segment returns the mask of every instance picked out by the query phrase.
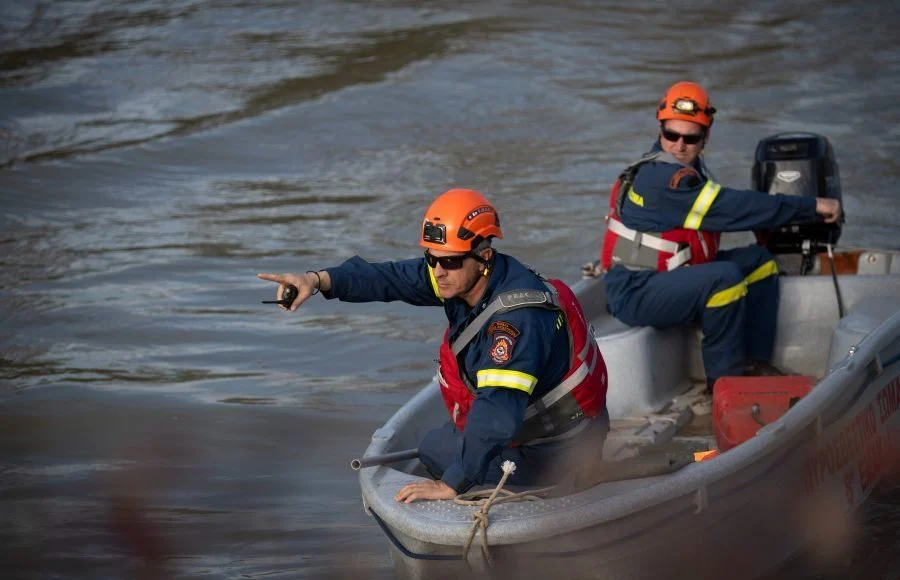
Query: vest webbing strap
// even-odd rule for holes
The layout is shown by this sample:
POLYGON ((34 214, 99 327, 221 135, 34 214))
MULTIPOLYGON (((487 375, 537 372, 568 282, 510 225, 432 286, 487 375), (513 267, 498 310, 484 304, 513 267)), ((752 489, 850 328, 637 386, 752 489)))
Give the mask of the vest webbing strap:
POLYGON ((620 173, 619 178, 620 183, 615 203, 615 207, 617 215, 621 215, 624 198, 628 191, 632 190, 632 184, 635 176, 640 165, 653 161, 659 161, 689 167, 688 165, 680 161, 670 154, 662 151, 655 151, 645 155, 637 161, 630 164, 620 173))
POLYGON ((666 260, 667 270, 672 270, 680 266, 689 262, 691 258, 691 250, 689 246, 679 249, 679 244, 648 233, 642 233, 627 227, 623 223, 612 217, 609 217, 607 226, 609 230, 615 233, 620 237, 636 245, 636 247, 644 246, 649 247, 657 251, 674 254, 666 260))
POLYGON ((591 344, 594 342, 594 337, 590 334, 581 353, 579 353, 578 360, 583 361, 572 374, 553 389, 528 407, 525 412, 524 420, 528 420, 540 412, 545 410, 568 394, 589 375, 593 371, 599 356, 594 356, 593 360, 587 361, 585 360, 589 353, 591 344))
POLYGON ((555 292, 555 288, 548 284, 551 291, 544 292, 537 290, 514 290, 500 293, 465 329, 450 345, 452 353, 457 356, 475 336, 493 315, 510 311, 525 307, 542 307, 548 309, 559 309, 558 301, 555 292))
MULTIPOLYGON (((619 256, 622 264, 633 269, 655 269, 655 264, 644 263, 640 258, 640 247, 648 247, 659 252, 672 253, 671 257, 666 260, 666 268, 670 271, 690 262, 691 256, 690 246, 679 249, 679 244, 648 233, 640 232, 627 227, 620 221, 614 217, 608 216, 608 229, 631 244, 631 252, 626 257, 619 256)), ((687 167, 691 166, 679 160, 669 153, 661 151, 654 151, 644 156, 637 161, 628 165, 620 175, 620 184, 615 203, 616 215, 621 215, 624 199, 628 192, 632 190, 632 182, 639 166, 648 162, 657 161, 687 167)), ((708 173, 702 157, 698 157, 702 176, 708 173)), ((701 244, 705 245, 705 240, 700 236, 701 244)), ((618 253, 614 252, 614 259, 618 253)))

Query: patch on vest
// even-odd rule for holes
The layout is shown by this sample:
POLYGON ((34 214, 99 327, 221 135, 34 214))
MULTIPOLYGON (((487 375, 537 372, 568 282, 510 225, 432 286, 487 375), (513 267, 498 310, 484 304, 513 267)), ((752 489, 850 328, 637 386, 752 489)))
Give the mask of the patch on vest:
POLYGON ((507 335, 498 333, 494 337, 491 347, 489 351, 489 355, 493 362, 499 365, 503 365, 509 361, 511 357, 513 348, 515 344, 515 339, 507 335))
POLYGON ((520 334, 516 327, 508 322, 502 320, 492 321, 487 330, 487 334, 492 335, 499 333, 505 334, 513 338, 517 338, 520 334))
POLYGON ((674 190, 679 188, 682 180, 686 178, 690 178, 688 182, 685 185, 692 188, 698 186, 702 181, 698 172, 694 168, 688 167, 680 167, 672 176, 669 183, 669 189, 674 190))

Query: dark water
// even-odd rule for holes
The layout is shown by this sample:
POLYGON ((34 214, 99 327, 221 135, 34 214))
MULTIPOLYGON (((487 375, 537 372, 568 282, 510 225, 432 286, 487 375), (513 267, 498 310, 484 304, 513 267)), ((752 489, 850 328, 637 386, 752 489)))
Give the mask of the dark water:
MULTIPOLYGON (((897 248, 900 91, 900 10, 895 2, 757 2, 743 7, 719 2, 504 2, 285 0, 3 2, 0 12, 0 558, 7 578, 213 577, 217 578, 390 577, 387 544, 361 506, 357 481, 347 462, 364 450, 373 431, 431 376, 442 312, 394 305, 338 305, 315 299, 293 316, 258 303, 274 290, 253 277, 258 271, 299 271, 334 264, 353 254, 379 260, 414 256, 419 216, 434 195, 452 186, 473 186, 487 193, 505 216, 502 248, 549 274, 572 280, 598 248, 606 193, 618 169, 646 149, 654 133, 653 107, 667 84, 688 77, 708 86, 720 111, 708 153, 709 163, 726 184, 747 185, 756 141, 777 131, 808 130, 829 136, 840 162, 848 221, 842 243, 897 248)), ((890 483, 869 501, 851 543, 814 572, 787 567, 781 577, 899 578, 900 487, 890 483)))

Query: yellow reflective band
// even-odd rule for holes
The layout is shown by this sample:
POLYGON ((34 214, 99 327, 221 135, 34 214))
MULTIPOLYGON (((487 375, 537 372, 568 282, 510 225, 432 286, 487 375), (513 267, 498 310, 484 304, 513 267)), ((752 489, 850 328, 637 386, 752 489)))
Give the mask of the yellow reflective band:
POLYGON ((706 304, 707 308, 719 307, 727 305, 737 301, 744 297, 748 292, 746 281, 741 281, 741 282, 731 287, 716 293, 710 297, 706 304))
POLYGON ((642 196, 630 189, 627 195, 628 199, 633 203, 641 207, 645 206, 644 205, 644 201, 642 196))
POLYGON ((439 291, 438 284, 434 275, 433 268, 426 265, 428 270, 430 280, 433 291, 436 296, 442 302, 445 300, 440 296, 439 291))
POLYGON ((502 387, 520 390, 530 395, 532 392, 537 382, 537 378, 531 375, 517 371, 497 369, 486 369, 477 371, 477 388, 492 387, 502 387))
POLYGON ((769 260, 746 277, 744 281, 748 285, 759 281, 771 276, 779 274, 777 266, 773 260, 769 260))
POLYGON ((721 190, 721 186, 711 180, 708 180, 698 195, 691 209, 684 222, 683 227, 687 229, 698 230, 701 228, 702 221, 709 209, 721 190))

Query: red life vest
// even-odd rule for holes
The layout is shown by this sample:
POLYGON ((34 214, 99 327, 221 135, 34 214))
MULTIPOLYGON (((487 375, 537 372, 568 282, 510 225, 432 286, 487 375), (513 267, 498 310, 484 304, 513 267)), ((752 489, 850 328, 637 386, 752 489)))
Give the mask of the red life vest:
POLYGON ((460 431, 464 430, 468 414, 475 396, 475 389, 460 370, 456 353, 461 352, 464 346, 476 335, 492 315, 523 307, 541 307, 562 311, 569 335, 570 353, 569 368, 561 383, 539 398, 531 401, 526 409, 523 424, 515 438, 514 445, 549 436, 577 420, 599 415, 605 407, 607 384, 606 366, 582 309, 571 289, 561 281, 553 279, 546 282, 550 291, 545 293, 533 291, 514 291, 501 293, 453 344, 448 341, 449 327, 440 348, 438 379, 444 401, 452 420, 460 431), (497 306, 505 298, 523 293, 542 294, 547 298, 545 303, 530 302, 508 306, 497 306))
MULTIPOLYGON (((634 177, 641 164, 661 158, 664 154, 654 154, 643 158, 630 166, 619 176, 612 189, 609 202, 610 212, 606 217, 607 229, 604 235, 600 258, 603 271, 607 271, 613 266, 620 263, 628 267, 635 268, 655 269, 662 272, 674 269, 685 264, 700 264, 714 261, 719 245, 720 233, 683 228, 677 228, 660 233, 644 233, 633 230, 624 225, 619 217, 624 199, 630 194, 634 195, 631 188, 634 177)), ((698 195, 703 195, 706 189, 698 195)))

